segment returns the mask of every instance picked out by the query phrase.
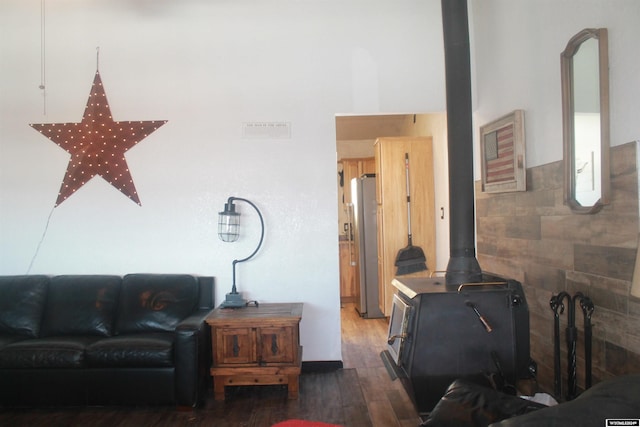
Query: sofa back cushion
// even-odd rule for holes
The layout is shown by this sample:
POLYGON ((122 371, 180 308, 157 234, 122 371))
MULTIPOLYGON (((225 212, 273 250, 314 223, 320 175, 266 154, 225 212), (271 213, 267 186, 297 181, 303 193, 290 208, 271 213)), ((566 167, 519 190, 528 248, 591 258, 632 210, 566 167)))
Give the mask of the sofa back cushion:
POLYGON ((178 323, 193 313, 198 304, 199 290, 197 278, 191 275, 171 274, 129 274, 124 277, 116 326, 118 334, 157 331, 173 331, 178 323))
POLYGON ((42 275, 24 275, 20 276, 0 276, 0 335, 16 335, 30 337, 35 337, 39 336, 41 322, 49 281, 49 277, 42 275))
POLYGON ((113 275, 63 275, 52 277, 45 309, 42 327, 42 336, 85 335, 111 336, 113 331, 116 307, 121 286, 121 277, 113 275))

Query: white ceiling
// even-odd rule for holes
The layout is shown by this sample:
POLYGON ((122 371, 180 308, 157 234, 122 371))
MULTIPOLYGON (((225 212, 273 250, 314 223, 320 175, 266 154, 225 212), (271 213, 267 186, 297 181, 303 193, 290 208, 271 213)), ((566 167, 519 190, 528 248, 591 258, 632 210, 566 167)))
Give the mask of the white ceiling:
POLYGON ((378 137, 403 136, 405 127, 408 120, 413 120, 413 114, 397 114, 393 115, 373 115, 351 116, 336 116, 336 138, 337 156, 338 160, 346 158, 374 157, 374 152, 373 144, 378 137))

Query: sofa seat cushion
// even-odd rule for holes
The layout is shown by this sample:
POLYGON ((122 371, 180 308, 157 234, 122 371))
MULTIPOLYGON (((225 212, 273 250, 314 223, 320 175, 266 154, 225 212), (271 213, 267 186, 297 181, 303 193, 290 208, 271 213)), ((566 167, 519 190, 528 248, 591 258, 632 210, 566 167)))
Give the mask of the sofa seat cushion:
POLYGON ((112 335, 115 319, 115 313, 121 285, 121 276, 105 275, 62 275, 52 277, 49 287, 48 295, 43 317, 42 336, 89 335, 108 336, 112 335))
POLYGON ((105 338, 90 345, 87 349, 87 362, 90 367, 173 367, 173 349, 174 333, 149 333, 147 334, 134 334, 105 338))
POLYGON ((0 333, 0 349, 12 343, 25 340, 29 338, 27 338, 23 336, 11 335, 1 335, 0 333))
POLYGON ((178 323, 190 315, 197 306, 199 298, 199 285, 196 276, 184 274, 130 274, 123 277, 118 314, 116 322, 116 334, 159 332, 174 331, 178 323))
POLYGON ((30 339, 14 342, 5 346, 0 349, 0 368, 6 369, 61 368, 80 368, 85 366, 85 350, 88 344, 96 340, 96 337, 84 337, 53 337, 30 339))
POLYGON ((24 275, 20 276, 0 276, 0 334, 15 335, 20 335, 28 337, 35 337, 39 335, 41 320, 49 282, 48 276, 40 275, 24 275))

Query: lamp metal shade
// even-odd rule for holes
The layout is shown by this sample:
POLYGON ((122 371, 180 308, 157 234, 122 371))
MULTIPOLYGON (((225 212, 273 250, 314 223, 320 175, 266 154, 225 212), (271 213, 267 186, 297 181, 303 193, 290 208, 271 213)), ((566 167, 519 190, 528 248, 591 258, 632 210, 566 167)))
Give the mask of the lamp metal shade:
POLYGON ((220 239, 225 242, 235 242, 239 237, 240 214, 235 211, 235 205, 232 203, 226 203, 224 212, 219 212, 218 223, 218 235, 220 239))

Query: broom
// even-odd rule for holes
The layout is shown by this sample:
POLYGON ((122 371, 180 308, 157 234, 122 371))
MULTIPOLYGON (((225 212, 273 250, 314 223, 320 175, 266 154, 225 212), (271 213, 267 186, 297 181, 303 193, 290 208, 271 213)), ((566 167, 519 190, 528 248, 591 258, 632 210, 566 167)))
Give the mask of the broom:
POLYGON ((395 264, 397 268, 396 275, 403 275, 421 271, 427 270, 425 254, 421 248, 412 244, 411 219, 410 189, 409 172, 409 157, 408 153, 405 153, 405 166, 406 182, 407 204, 408 238, 408 245, 404 248, 400 249, 396 257, 395 264))

